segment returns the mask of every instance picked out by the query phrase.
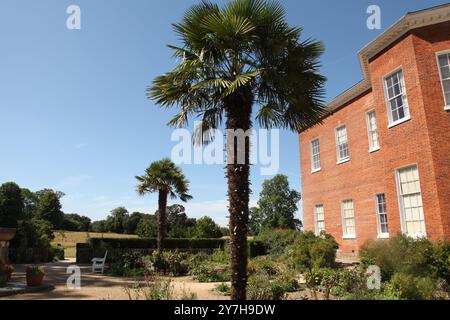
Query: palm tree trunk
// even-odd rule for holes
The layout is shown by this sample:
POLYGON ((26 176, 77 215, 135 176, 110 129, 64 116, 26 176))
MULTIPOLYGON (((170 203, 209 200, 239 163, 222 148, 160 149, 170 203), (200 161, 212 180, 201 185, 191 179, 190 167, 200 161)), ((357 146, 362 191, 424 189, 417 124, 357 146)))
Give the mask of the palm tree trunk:
MULTIPOLYGON (((246 300, 247 274, 247 263, 248 253, 247 242, 249 211, 249 205, 250 183, 249 179, 250 173, 250 143, 249 138, 245 138, 245 146, 239 146, 239 141, 235 139, 234 143, 229 131, 227 131, 227 176, 228 182, 230 243, 231 259, 231 275, 232 289, 231 296, 232 300, 246 300), (246 161, 239 161, 241 156, 246 161)), ((252 101, 251 92, 246 92, 243 90, 229 98, 227 102, 227 130, 236 130, 241 129, 245 132, 251 128, 251 117, 252 101)))
POLYGON ((162 253, 164 249, 164 241, 166 230, 166 219, 167 197, 167 192, 159 190, 158 209, 157 222, 158 226, 157 245, 157 249, 159 253, 162 253))

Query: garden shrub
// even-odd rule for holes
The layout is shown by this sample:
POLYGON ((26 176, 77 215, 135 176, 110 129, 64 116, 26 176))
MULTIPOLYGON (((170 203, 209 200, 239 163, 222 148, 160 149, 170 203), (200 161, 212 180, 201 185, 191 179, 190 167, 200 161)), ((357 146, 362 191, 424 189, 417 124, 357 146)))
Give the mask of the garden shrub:
POLYGON ((438 285, 437 281, 429 277, 419 277, 409 274, 399 273, 395 273, 390 281, 386 285, 384 288, 385 296, 396 298, 403 300, 431 300, 435 299, 437 295, 438 285))
POLYGON ((290 266, 300 271, 310 270, 314 268, 318 269, 323 268, 331 268, 335 267, 336 252, 339 246, 334 238, 330 235, 324 233, 320 237, 311 232, 304 232, 297 236, 294 242, 285 248, 284 255, 287 262, 290 266))
POLYGON ((259 256, 263 256, 267 254, 267 251, 265 246, 263 242, 262 241, 254 240, 249 240, 248 243, 248 250, 249 248, 248 254, 249 258, 254 258, 259 256))
POLYGON ((220 283, 215 287, 216 291, 223 295, 228 296, 231 294, 231 287, 226 283, 220 283))
POLYGON ((53 247, 53 246, 49 248, 49 259, 51 259, 53 261, 58 261, 63 260, 65 259, 65 255, 64 248, 60 247, 53 247))
POLYGON ((280 284, 283 288, 285 292, 294 292, 298 291, 301 287, 295 273, 291 272, 290 272, 286 270, 278 274, 275 278, 275 279, 279 285, 280 284))
POLYGON ((302 232, 291 230, 278 229, 274 230, 266 230, 262 232, 257 236, 255 240, 258 241, 259 245, 264 246, 266 252, 271 255, 276 255, 274 256, 280 255, 284 252, 285 248, 294 242, 297 238, 301 236, 302 232))
POLYGON ((247 289, 247 296, 248 300, 283 300, 286 294, 286 290, 282 283, 278 281, 274 280, 270 280, 269 275, 263 272, 259 272, 250 276, 249 279, 247 289))
POLYGON ((187 253, 176 251, 165 251, 162 255, 164 262, 166 266, 166 271, 170 273, 173 276, 179 276, 184 275, 188 273, 188 260, 187 262, 188 255, 187 253))
POLYGON ((230 255, 230 249, 228 245, 222 250, 220 249, 215 249, 209 258, 210 261, 223 264, 229 264, 231 258, 230 255))
MULTIPOLYGON (((376 265, 380 267, 383 281, 389 281, 395 273, 409 274, 414 276, 423 277, 428 276, 434 272, 436 276, 441 276, 445 275, 445 263, 441 260, 443 259, 434 245, 428 239, 414 239, 400 234, 395 237, 388 240, 369 240, 363 245, 360 251, 361 264, 364 269, 371 265, 376 265), (441 261, 440 263, 436 263, 435 259, 441 261), (442 263, 444 267, 441 269, 442 263)), ((447 250, 443 248, 443 253, 447 250)))
POLYGON ((271 276, 275 276, 279 271, 277 264, 273 259, 267 256, 262 256, 249 260, 248 267, 248 273, 250 274, 254 274, 260 272, 264 272, 268 275, 271 276))
POLYGON ((230 281, 230 274, 228 265, 218 264, 210 262, 205 262, 203 263, 199 263, 195 265, 190 269, 189 273, 194 276, 195 279, 202 283, 209 282, 226 282, 230 281))
POLYGON ((310 289, 313 299, 318 300, 318 293, 322 292, 324 300, 329 300, 330 294, 332 290, 339 285, 340 277, 340 271, 335 269, 325 268, 315 268, 305 273, 305 280, 307 288, 310 289))
POLYGON ((440 241, 433 246, 432 258, 431 269, 432 275, 437 278, 440 278, 446 281, 447 285, 450 286, 450 241, 440 241))
MULTIPOLYGON (((156 239, 126 239, 104 238, 93 238, 89 240, 89 244, 94 248, 100 247, 111 248, 148 249, 155 249, 157 244, 156 239)), ((224 248, 226 241, 225 239, 182 239, 168 238, 164 240, 164 248, 168 250, 171 249, 219 249, 224 248)))

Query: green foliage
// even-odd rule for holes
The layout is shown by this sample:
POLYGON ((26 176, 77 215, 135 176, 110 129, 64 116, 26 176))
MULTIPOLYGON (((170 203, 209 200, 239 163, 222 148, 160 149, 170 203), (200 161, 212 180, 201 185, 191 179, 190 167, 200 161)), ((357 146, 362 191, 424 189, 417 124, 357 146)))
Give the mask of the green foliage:
POLYGON ((262 232, 256 239, 265 246, 267 252, 271 255, 277 257, 282 256, 286 263, 291 267, 302 271, 314 268, 334 267, 338 245, 334 238, 330 235, 324 234, 317 236, 311 232, 302 232, 291 230, 274 230, 272 231, 262 232))
POLYGON ((230 281, 230 277, 229 268, 227 265, 223 265, 211 263, 207 263, 203 264, 199 264, 193 267, 189 271, 191 275, 193 275, 195 279, 202 283, 209 282, 225 282, 230 281))
POLYGON ((26 275, 32 276, 39 275, 45 275, 45 269, 41 266, 34 265, 32 266, 27 266, 26 271, 26 275))
POLYGON ((275 280, 281 285, 285 292, 294 292, 299 290, 301 286, 295 273, 289 270, 283 270, 276 275, 275 280))
POLYGON ((432 258, 432 262, 430 266, 431 270, 431 274, 436 278, 440 278, 446 281, 447 285, 450 286, 450 241, 440 241, 433 246, 432 258))
POLYGON ((222 233, 220 227, 209 217, 204 217, 199 219, 198 218, 196 225, 194 233, 194 237, 197 238, 220 238, 222 237, 222 233))
POLYGON ((270 276, 272 276, 277 275, 280 271, 276 262, 271 258, 267 256, 262 256, 250 260, 248 266, 248 270, 249 274, 254 274, 259 272, 263 272, 270 276))
POLYGON ((409 274, 395 273, 389 283, 384 288, 385 295, 393 298, 397 298, 401 300, 432 300, 436 298, 437 294, 438 285, 437 281, 429 277, 419 277, 409 274))
POLYGON ((338 270, 326 268, 321 268, 319 269, 312 269, 305 273, 305 279, 306 285, 311 291, 313 298, 317 301, 319 291, 323 292, 323 300, 329 300, 331 291, 334 287, 338 286, 340 279, 340 273, 338 270))
POLYGON ((291 261, 293 265, 296 269, 301 271, 308 270, 315 268, 331 268, 335 267, 335 262, 338 245, 335 239, 331 235, 323 234, 320 237, 311 232, 303 232, 296 238, 292 244, 287 247, 284 253, 286 258, 291 261))
POLYGON ((445 257, 448 252, 445 245, 440 249, 433 249, 436 248, 428 239, 414 239, 400 234, 395 237, 388 240, 378 241, 372 240, 365 243, 360 250, 361 264, 365 268, 371 265, 376 265, 380 267, 383 281, 389 281, 395 273, 401 273, 421 277, 428 276, 434 274, 439 277, 445 277, 446 264, 449 259, 445 257))
POLYGON ((65 258, 65 253, 64 248, 60 247, 55 247, 51 246, 49 249, 49 260, 53 261, 57 261, 64 260, 65 258))
MULTIPOLYGON (((156 248, 156 239, 130 239, 90 238, 89 242, 92 248, 111 248, 134 249, 152 249, 156 248)), ((164 245, 166 249, 184 249, 188 250, 193 249, 217 249, 224 248, 226 241, 225 239, 164 239, 164 245)))
POLYGON ((147 282, 147 287, 144 294, 146 300, 171 300, 173 296, 173 288, 171 283, 171 279, 167 278, 156 277, 151 280, 147 282))
POLYGON ((23 220, 19 222, 17 233, 11 242, 11 247, 16 248, 50 248, 50 243, 54 238, 53 227, 48 221, 44 220, 34 219, 29 220, 23 220))
POLYGON ((297 226, 295 215, 298 209, 297 205, 302 196, 296 190, 291 190, 289 186, 288 177, 284 175, 276 175, 274 178, 264 181, 258 204, 258 208, 251 208, 250 228, 253 234, 259 234, 262 230, 285 229, 291 229, 295 230, 297 226))
POLYGON ((254 258, 260 256, 266 255, 267 253, 266 248, 263 242, 262 241, 254 240, 250 240, 248 241, 249 253, 248 251, 249 258, 254 258))
POLYGON ((148 217, 150 218, 145 218, 140 221, 137 226, 136 233, 140 238, 155 238, 157 235, 157 225, 156 220, 153 216, 152 218, 148 217))
POLYGON ((106 223, 109 232, 119 233, 122 234, 126 232, 128 228, 129 216, 127 209, 123 207, 120 207, 113 209, 108 217, 107 216, 106 223))
POLYGON ((165 251, 161 253, 154 251, 151 257, 152 263, 156 271, 165 273, 169 273, 173 276, 179 276, 184 275, 188 273, 188 268, 189 264, 188 259, 188 254, 183 252, 175 251, 165 251))
POLYGON ((18 221, 24 217, 24 205, 22 196, 22 192, 20 188, 16 183, 12 182, 1 184, 0 189, 0 227, 15 228, 18 226, 18 221))
POLYGON ((35 217, 42 220, 45 220, 51 223, 54 229, 60 229, 64 219, 64 214, 61 210, 62 207, 60 201, 60 194, 53 191, 45 191, 40 194, 38 203, 36 208, 35 217))
POLYGON ((87 217, 78 215, 79 214, 64 214, 64 218, 61 227, 62 230, 67 231, 83 232, 87 232, 90 230, 91 224, 91 219, 87 217))
POLYGON ((286 288, 285 284, 275 280, 270 280, 269 275, 263 272, 262 272, 251 275, 249 278, 247 290, 247 298, 250 300, 284 300, 286 293, 286 288))
POLYGON ((268 230, 264 231, 257 236, 256 240, 266 248, 266 253, 273 255, 282 255, 287 246, 291 245, 295 240, 297 238, 301 236, 301 232, 292 230, 275 229, 277 230, 268 230))
POLYGON ((226 296, 229 296, 231 294, 231 290, 230 286, 226 283, 221 283, 217 285, 216 284, 215 290, 216 288, 216 291, 226 296))

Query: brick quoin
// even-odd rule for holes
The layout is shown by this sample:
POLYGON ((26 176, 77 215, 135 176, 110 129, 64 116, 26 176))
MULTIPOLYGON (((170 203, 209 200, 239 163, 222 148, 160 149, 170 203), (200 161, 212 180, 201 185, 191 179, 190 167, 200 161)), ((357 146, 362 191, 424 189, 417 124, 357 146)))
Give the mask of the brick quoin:
MULTIPOLYGON (((376 194, 385 192, 390 238, 403 231, 401 225, 401 214, 395 170, 412 165, 418 166, 427 237, 433 240, 450 239, 450 111, 444 111, 445 103, 440 78, 436 53, 450 49, 450 4, 405 16, 403 20, 416 19, 423 21, 422 15, 439 14, 441 21, 437 23, 429 22, 422 26, 398 33, 396 38, 380 50, 366 58, 367 73, 364 79, 368 86, 333 109, 334 113, 324 119, 323 123, 310 128, 299 135, 304 219, 305 230, 315 231, 314 206, 323 204, 325 213, 325 230, 336 238, 340 246, 340 253, 357 253, 361 245, 369 239, 378 239, 378 226, 376 210, 376 194), (411 119, 390 128, 388 117, 384 85, 385 76, 402 67, 411 119), (353 199, 356 228, 356 239, 343 239, 341 202, 347 199, 353 199), (347 127, 350 161, 337 165, 335 129, 344 123, 347 127), (371 110, 375 110, 381 149, 370 154, 366 113, 371 110), (311 166, 311 140, 320 139, 321 170, 313 174, 311 166)), ((375 39, 374 44, 383 40, 375 39)), ((407 23, 401 20, 398 24, 407 23)))

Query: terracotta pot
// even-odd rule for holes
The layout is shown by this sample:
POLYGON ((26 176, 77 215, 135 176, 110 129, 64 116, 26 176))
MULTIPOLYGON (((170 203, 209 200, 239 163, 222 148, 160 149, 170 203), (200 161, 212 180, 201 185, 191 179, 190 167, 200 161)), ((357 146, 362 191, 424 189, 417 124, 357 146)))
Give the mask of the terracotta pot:
POLYGON ((38 286, 42 285, 42 283, 44 278, 44 274, 36 274, 34 275, 26 275, 27 285, 30 286, 38 286))

